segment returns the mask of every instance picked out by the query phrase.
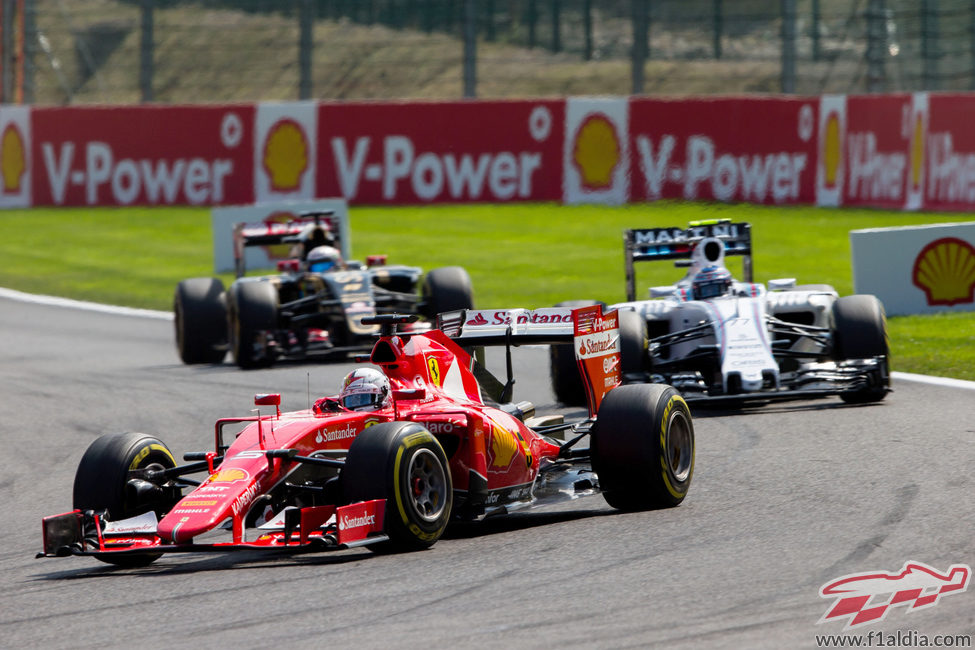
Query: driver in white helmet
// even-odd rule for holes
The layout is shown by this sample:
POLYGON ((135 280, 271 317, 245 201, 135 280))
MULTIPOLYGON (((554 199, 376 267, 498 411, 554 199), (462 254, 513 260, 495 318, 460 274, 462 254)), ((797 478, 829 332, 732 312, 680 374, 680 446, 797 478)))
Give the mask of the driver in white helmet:
POLYGON ((332 246, 323 246, 314 247, 309 253, 305 261, 307 271, 313 273, 322 273, 332 271, 340 270, 344 268, 344 263, 340 251, 332 246))
POLYGON ((359 368, 346 376, 343 381, 339 399, 341 406, 349 410, 364 411, 382 409, 390 404, 390 384, 388 378, 381 372, 372 368, 359 368))

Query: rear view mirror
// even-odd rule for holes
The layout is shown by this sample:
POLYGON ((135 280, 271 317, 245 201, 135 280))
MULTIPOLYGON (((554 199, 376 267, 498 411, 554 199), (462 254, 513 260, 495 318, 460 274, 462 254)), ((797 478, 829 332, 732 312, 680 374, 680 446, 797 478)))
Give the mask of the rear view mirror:
POLYGON ((279 407, 281 402, 281 395, 272 393, 273 394, 255 394, 254 403, 257 406, 275 406, 277 415, 280 416, 280 411, 279 407))

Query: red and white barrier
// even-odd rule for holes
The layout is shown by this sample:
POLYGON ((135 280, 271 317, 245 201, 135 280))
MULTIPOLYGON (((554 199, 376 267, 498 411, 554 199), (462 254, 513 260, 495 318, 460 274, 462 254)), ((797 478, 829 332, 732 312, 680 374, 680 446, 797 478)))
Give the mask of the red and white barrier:
POLYGON ((188 106, 40 107, 7 106, 0 108, 0 207, 55 205, 230 205, 343 196, 350 204, 543 201, 621 203, 665 199, 966 211, 975 210, 975 135, 966 118, 975 110, 975 95, 918 93, 860 96, 668 98, 618 97, 496 101, 333 103, 302 102, 188 106))

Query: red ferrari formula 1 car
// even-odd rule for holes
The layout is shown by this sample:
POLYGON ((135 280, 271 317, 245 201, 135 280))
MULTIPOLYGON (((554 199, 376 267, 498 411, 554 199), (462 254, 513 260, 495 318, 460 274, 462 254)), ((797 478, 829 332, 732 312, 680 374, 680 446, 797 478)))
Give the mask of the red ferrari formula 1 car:
POLYGON ((665 385, 620 385, 618 316, 597 306, 576 309, 466 310, 440 315, 439 328, 421 333, 396 332, 416 316, 381 315, 371 318, 382 330, 370 359, 381 371, 362 367, 347 377, 341 395, 319 399, 310 409, 281 414, 279 394, 257 395, 255 405, 269 407, 269 414, 217 420, 213 450, 186 454, 180 466, 162 440, 142 433, 109 434, 96 439, 84 454, 74 480, 74 511, 43 519, 43 556, 83 555, 122 566, 144 566, 167 552, 269 549, 289 551, 333 550, 363 545, 394 550, 422 549, 436 543, 451 519, 469 519, 601 492, 612 507, 634 510, 678 505, 686 496, 694 469, 694 432, 688 406, 674 389, 665 385), (560 414, 537 417, 530 402, 511 403, 511 346, 572 341, 589 399, 589 417, 567 423, 560 414), (475 360, 486 345, 505 345, 508 376, 503 384, 475 360), (588 435, 589 448, 579 448, 588 435))

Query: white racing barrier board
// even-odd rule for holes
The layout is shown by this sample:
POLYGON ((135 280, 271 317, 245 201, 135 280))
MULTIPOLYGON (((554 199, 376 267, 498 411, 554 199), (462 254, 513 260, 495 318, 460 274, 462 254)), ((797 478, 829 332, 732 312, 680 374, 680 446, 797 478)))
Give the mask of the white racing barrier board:
POLYGON ((888 315, 902 315, 975 310, 975 222, 857 230, 850 232, 854 287, 856 293, 873 294, 882 301, 888 315))

